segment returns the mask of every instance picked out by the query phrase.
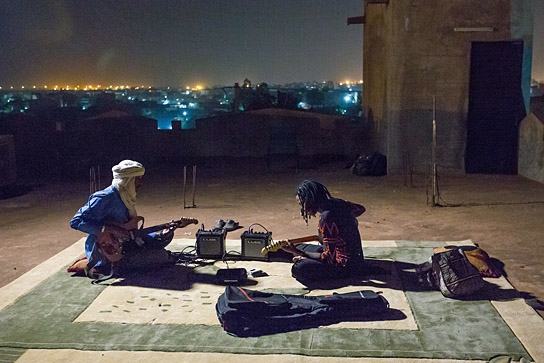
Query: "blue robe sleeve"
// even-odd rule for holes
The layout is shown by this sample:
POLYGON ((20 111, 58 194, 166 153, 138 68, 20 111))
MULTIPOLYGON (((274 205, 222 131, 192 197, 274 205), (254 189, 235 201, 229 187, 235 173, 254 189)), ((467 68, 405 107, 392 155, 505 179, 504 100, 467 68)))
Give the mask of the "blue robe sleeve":
POLYGON ((128 222, 128 210, 124 205, 116 192, 111 187, 102 192, 98 192, 90 196, 88 202, 78 210, 70 222, 71 227, 82 232, 97 236, 101 233, 102 228, 106 222, 124 223, 128 222))

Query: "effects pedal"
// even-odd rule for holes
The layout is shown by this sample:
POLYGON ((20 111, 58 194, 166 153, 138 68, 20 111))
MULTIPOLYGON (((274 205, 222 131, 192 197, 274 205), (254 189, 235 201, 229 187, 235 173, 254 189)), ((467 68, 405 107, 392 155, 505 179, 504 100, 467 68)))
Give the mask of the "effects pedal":
POLYGON ((227 269, 219 269, 216 273, 216 277, 217 283, 227 285, 235 285, 242 284, 246 282, 248 278, 248 274, 246 268, 231 268, 227 269))

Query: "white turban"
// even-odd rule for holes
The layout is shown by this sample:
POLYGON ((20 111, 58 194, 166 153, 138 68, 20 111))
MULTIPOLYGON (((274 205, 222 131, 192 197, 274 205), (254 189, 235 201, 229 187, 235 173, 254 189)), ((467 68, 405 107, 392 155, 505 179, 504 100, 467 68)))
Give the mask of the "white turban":
POLYGON ((112 184, 119 192, 121 198, 125 205, 129 210, 130 216, 133 217, 138 216, 135 208, 136 198, 135 177, 145 175, 145 169, 142 164, 131 160, 122 160, 119 164, 112 167, 113 177, 112 184))

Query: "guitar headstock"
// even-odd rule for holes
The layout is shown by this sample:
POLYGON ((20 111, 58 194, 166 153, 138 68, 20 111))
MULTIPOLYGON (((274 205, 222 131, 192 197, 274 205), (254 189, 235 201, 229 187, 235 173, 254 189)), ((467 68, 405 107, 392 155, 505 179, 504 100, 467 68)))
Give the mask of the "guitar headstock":
POLYGON ((270 245, 263 247, 260 254, 266 255, 269 252, 276 252, 282 247, 286 245, 287 245, 287 240, 280 240, 272 242, 270 245))

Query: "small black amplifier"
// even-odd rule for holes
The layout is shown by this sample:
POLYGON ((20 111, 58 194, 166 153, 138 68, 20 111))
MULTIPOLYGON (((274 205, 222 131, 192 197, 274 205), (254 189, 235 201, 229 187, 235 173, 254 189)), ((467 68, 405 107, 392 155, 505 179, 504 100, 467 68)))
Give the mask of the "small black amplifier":
POLYGON ((250 225, 247 231, 243 232, 241 236, 241 253, 243 259, 252 260, 261 260, 268 261, 268 254, 263 254, 262 252, 263 248, 267 246, 271 243, 272 239, 272 232, 269 231, 260 224, 255 223, 250 225), (256 224, 262 227, 266 231, 262 232, 255 232, 251 227, 256 224))
POLYGON ((196 253, 198 257, 206 259, 214 259, 219 260, 223 259, 225 253, 226 247, 226 233, 227 233, 225 229, 217 230, 204 230, 204 226, 202 225, 201 229, 198 230, 196 234, 196 253))

